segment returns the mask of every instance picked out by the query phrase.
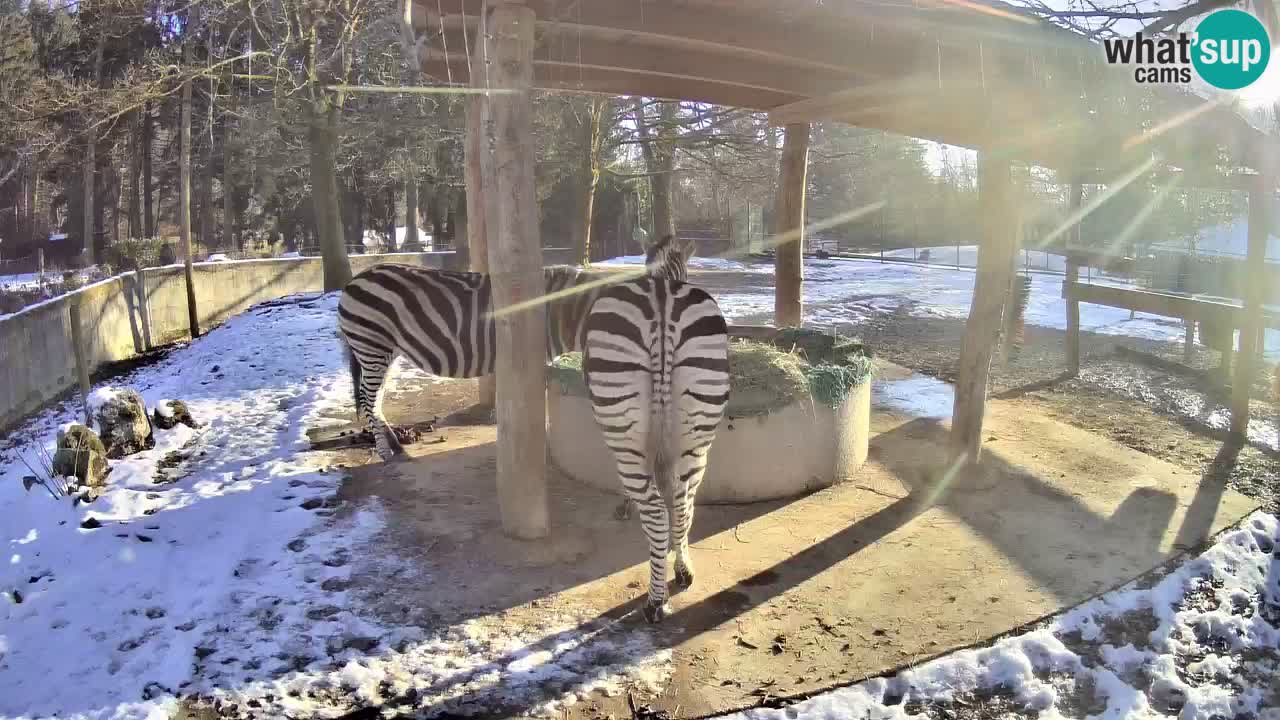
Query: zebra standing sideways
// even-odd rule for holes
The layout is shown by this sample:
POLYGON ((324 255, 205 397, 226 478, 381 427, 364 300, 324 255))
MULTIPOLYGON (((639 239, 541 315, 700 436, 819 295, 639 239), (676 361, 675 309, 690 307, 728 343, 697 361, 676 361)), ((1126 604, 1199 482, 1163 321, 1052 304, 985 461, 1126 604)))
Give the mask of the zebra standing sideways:
MULTIPOLYGON (((438 270, 398 264, 380 264, 358 274, 345 286, 338 304, 339 329, 348 353, 358 424, 372 434, 378 455, 385 461, 403 452, 400 442, 381 414, 381 390, 395 356, 403 355, 419 368, 441 377, 468 378, 491 374, 494 370, 496 345, 490 277, 486 274, 438 270)), ((547 303, 547 360, 583 347, 584 319, 603 286, 597 286, 547 303)), ((693 246, 678 247, 672 237, 664 237, 646 250, 647 274, 683 277, 693 246)), ((572 267, 560 266, 544 269, 547 294, 592 282, 608 275, 588 273, 572 267)))
POLYGON ((585 326, 584 373, 597 423, 615 457, 624 494, 636 505, 650 550, 650 584, 643 614, 650 623, 660 622, 668 612, 667 554, 675 550, 674 586, 686 587, 693 582, 693 570, 688 544, 696 492, 705 472, 708 455, 729 396, 728 338, 726 322, 715 300, 708 293, 684 281, 686 274, 682 266, 676 274, 658 277, 650 276, 612 286, 602 291, 590 309, 585 326))

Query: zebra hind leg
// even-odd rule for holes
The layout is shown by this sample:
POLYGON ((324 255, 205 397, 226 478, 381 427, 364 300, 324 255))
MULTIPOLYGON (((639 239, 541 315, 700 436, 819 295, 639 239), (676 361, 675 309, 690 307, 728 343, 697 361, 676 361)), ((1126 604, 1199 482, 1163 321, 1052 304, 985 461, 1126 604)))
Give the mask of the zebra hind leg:
POLYGON ((690 587, 694 580, 693 564, 689 546, 689 537, 694 515, 696 493, 705 473, 706 458, 709 448, 705 446, 682 454, 677 465, 677 471, 673 486, 673 510, 672 542, 675 552, 673 585, 680 590, 690 587))
POLYGON ((390 366, 390 356, 369 357, 357 355, 356 359, 361 365, 360 379, 356 389, 357 421, 373 439, 376 453, 382 461, 388 461, 399 455, 404 455, 403 446, 394 431, 381 415, 380 404, 380 393, 390 366))

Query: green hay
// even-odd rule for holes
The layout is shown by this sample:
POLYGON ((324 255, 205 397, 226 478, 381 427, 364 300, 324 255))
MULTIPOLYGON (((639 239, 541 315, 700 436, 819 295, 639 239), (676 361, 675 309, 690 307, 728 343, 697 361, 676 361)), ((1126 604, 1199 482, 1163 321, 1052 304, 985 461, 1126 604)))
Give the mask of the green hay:
MULTIPOLYGON (((727 411, 733 417, 764 415, 797 402, 813 401, 833 408, 839 406, 853 389, 869 381, 874 373, 874 360, 866 348, 846 337, 799 329, 781 331, 772 344, 749 340, 733 340, 730 345, 730 398, 727 411)), ((570 353, 555 359, 548 372, 567 395, 587 396, 582 370, 581 353, 570 353)))

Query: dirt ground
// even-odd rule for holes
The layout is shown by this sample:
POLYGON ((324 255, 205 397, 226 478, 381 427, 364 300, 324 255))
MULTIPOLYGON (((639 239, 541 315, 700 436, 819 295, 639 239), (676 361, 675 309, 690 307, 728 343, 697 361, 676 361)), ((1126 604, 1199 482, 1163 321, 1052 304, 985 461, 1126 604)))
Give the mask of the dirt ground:
MULTIPOLYGON (((991 403, 986 459, 977 471, 947 478, 944 462, 945 424, 879 411, 873 414, 872 458, 856 481, 791 501, 700 508, 695 523, 696 585, 673 599, 674 613, 660 629, 646 626, 636 613, 646 580, 644 541, 637 523, 613 518, 617 498, 551 472, 553 537, 542 543, 508 541, 500 531, 493 485, 495 427, 467 409, 474 398, 474 381, 408 382, 397 384, 386 403, 389 419, 402 425, 443 418, 408 449, 414 460, 371 465, 367 448, 340 450, 336 459, 351 468, 341 497, 348 508, 376 497, 391 516, 385 550, 418 559, 420 578, 383 578, 375 562, 357 579, 369 608, 388 619, 434 627, 478 618, 493 628, 543 626, 551 616, 582 616, 584 626, 621 619, 630 632, 650 634, 657 647, 672 650, 673 675, 661 694, 636 699, 681 718, 770 703, 918 662, 1001 634, 1131 579, 1239 518, 1257 505, 1213 481, 1036 412, 1021 398, 991 403)), ((565 711, 570 718, 629 717, 624 698, 596 696, 565 711)), ((909 376, 909 370, 886 363, 881 378, 909 376)), ((481 715, 512 716, 528 708, 489 708, 481 715)))
MULTIPOLYGON (((1229 487, 1258 500, 1272 512, 1280 512, 1280 451, 1257 444, 1239 446, 1207 421, 1207 409, 1229 403, 1229 390, 1214 378, 1221 354, 1197 344, 1190 362, 1185 364, 1180 345, 1086 332, 1081 333, 1081 372, 1078 378, 1065 378, 1065 332, 1027 325, 1023 347, 1007 364, 993 363, 991 379, 991 396, 1023 403, 1031 411, 1043 413, 1191 471, 1225 481, 1229 487)), ((955 382, 964 320, 911 316, 908 304, 895 313, 876 316, 861 325, 841 328, 841 332, 854 334, 886 360, 948 382, 955 382)), ((757 284, 761 292, 771 292, 772 276, 731 272, 701 272, 696 281, 712 290, 732 287, 736 293, 757 284)), ((1272 429, 1280 425, 1280 398, 1274 397, 1271 383, 1273 368, 1266 368, 1255 381, 1251 411, 1255 418, 1269 418, 1272 429)), ((746 318, 739 322, 770 322, 770 317, 746 318)))

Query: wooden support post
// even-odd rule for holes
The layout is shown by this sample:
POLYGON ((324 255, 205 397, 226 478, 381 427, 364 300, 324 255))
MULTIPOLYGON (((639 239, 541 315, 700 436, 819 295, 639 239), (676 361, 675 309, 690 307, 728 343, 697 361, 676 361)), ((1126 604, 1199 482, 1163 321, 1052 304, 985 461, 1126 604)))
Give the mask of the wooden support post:
MULTIPOLYGON (((1067 321, 1066 342, 1067 371, 1070 377, 1078 376, 1080 368, 1080 303, 1071 296, 1071 286, 1079 281, 1079 266, 1069 253, 1066 268, 1066 290, 1064 294, 1067 298, 1067 321)), ((1079 182, 1072 182, 1068 214, 1075 214, 1082 204, 1083 194, 1083 185, 1079 182)), ((1073 248, 1081 248, 1080 224, 1078 221, 1071 230, 1069 238, 1068 253, 1073 248)))
POLYGON ((37 248, 38 285, 42 288, 44 284, 45 265, 44 248, 37 248))
POLYGON ((1232 435, 1242 438, 1247 436, 1250 391, 1258 365, 1258 346, 1263 324, 1262 310, 1265 291, 1266 255, 1271 206, 1274 201, 1273 167, 1264 161, 1264 167, 1249 195, 1248 222, 1248 243, 1245 284, 1243 295, 1244 316, 1241 329, 1232 391, 1230 431, 1232 435))
POLYGON ((1190 318, 1184 318, 1184 337, 1183 360, 1185 364, 1190 364, 1194 356, 1195 330, 1196 322, 1190 318))
POLYGON ((1017 229, 1012 200, 1012 184, 1009 161, 981 150, 978 154, 978 173, 981 215, 984 219, 984 229, 979 246, 974 294, 961 347, 959 372, 955 390, 951 436, 951 454, 954 463, 976 462, 980 456, 987 387, 993 350, 1001 324, 1016 253, 1017 229))
POLYGON ((88 365, 88 360, 83 327, 82 328, 81 296, 75 296, 68 305, 70 326, 72 343, 81 395, 82 405, 86 426, 92 426, 92 420, 88 400, 90 389, 90 375, 88 365))
MULTIPOLYGON (((531 8, 506 2, 491 8, 485 39, 491 87, 518 91, 489 96, 484 151, 492 156, 484 162, 485 186, 493 196, 493 214, 485 219, 495 312, 540 297, 544 292, 537 207, 535 202, 531 86, 532 82, 535 16, 531 8)), ((546 319, 545 306, 539 304, 496 318, 497 491, 504 532, 521 540, 546 537, 549 527, 545 461, 546 453, 546 319)))
POLYGON ((779 327, 799 326, 803 323, 802 302, 806 172, 810 129, 807 123, 790 123, 785 126, 783 148, 779 168, 779 181, 775 209, 775 234, 787 239, 775 247, 775 325, 779 327))
MULTIPOLYGON (((486 175, 483 167, 487 159, 486 144, 484 138, 488 98, 484 96, 472 96, 466 100, 465 110, 464 169, 464 182, 466 190, 467 236, 470 271, 486 274, 489 270, 488 247, 488 226, 493 208, 485 201, 493 198, 493 188, 484 186, 486 175)), ((478 404, 483 407, 494 408, 496 400, 496 379, 493 374, 478 378, 478 404)), ((475 67, 483 67, 484 59, 483 39, 485 29, 482 15, 482 21, 476 37, 473 62, 475 67)), ((483 84, 484 75, 477 73, 477 77, 473 78, 473 84, 483 84)))

